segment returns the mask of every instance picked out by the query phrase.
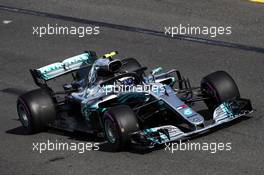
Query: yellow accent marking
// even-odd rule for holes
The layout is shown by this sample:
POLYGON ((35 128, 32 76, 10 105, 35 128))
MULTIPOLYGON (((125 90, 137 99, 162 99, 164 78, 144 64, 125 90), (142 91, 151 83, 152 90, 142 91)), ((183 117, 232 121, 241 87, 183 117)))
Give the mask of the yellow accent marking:
POLYGON ((264 3, 264 0, 248 0, 251 2, 264 3))
POLYGON ((118 54, 116 51, 115 51, 108 53, 103 56, 106 58, 112 57, 118 54))

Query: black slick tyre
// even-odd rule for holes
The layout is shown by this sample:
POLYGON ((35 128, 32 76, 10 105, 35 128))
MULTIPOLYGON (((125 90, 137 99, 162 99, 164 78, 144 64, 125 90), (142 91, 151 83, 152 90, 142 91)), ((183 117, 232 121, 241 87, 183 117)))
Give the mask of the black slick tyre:
POLYGON ((115 106, 108 109, 108 111, 104 113, 103 118, 103 123, 104 127, 105 135, 110 147, 111 151, 119 151, 125 149, 125 148, 130 142, 131 137, 131 133, 135 132, 139 130, 139 127, 136 116, 130 107, 126 105, 118 105, 120 106, 115 106))
POLYGON ((56 117, 56 107, 53 99, 50 94, 49 90, 40 88, 42 89, 31 90, 33 91, 31 91, 26 93, 19 96, 17 100, 17 112, 20 120, 22 124, 29 134, 37 133, 45 130, 47 126, 48 123, 54 121, 56 117))

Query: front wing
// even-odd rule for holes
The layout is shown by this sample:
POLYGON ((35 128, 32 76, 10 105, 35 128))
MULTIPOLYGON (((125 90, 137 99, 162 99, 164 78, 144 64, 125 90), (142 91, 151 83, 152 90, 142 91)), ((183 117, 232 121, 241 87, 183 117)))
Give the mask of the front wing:
POLYGON ((184 132, 177 127, 178 126, 168 125, 158 127, 143 129, 145 130, 138 131, 132 134, 132 138, 131 142, 138 145, 152 147, 155 145, 159 144, 163 144, 169 142, 180 140, 191 136, 197 134, 201 134, 213 128, 218 126, 232 121, 238 118, 240 118, 247 115, 248 114, 253 112, 253 111, 250 100, 244 99, 240 99, 234 101, 223 103, 217 107, 214 111, 212 118, 213 122, 210 123, 212 124, 205 125, 189 132, 184 132))

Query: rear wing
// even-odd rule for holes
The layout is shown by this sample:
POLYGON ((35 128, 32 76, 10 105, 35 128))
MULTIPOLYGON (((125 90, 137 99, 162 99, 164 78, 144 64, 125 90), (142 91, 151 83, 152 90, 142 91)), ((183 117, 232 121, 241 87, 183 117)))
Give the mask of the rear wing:
POLYGON ((95 52, 91 51, 86 51, 85 53, 71 57, 66 59, 61 62, 57 62, 37 69, 30 69, 30 72, 36 85, 40 87, 46 87, 47 85, 47 81, 66 74, 80 69, 89 66, 93 64, 97 57, 95 52))

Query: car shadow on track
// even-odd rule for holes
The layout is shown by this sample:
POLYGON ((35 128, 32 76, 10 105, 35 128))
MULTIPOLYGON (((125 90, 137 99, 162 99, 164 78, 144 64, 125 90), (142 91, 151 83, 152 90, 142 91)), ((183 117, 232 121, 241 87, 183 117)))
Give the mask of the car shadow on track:
POLYGON ((0 92, 13 95, 18 96, 23 94, 29 91, 26 90, 17 88, 11 88, 13 87, 9 88, 1 89, 0 92))
POLYGON ((19 127, 14 128, 6 131, 7 134, 22 135, 29 135, 27 131, 23 126, 19 126, 19 127))
MULTIPOLYGON (((44 131, 45 134, 45 132, 58 135, 65 136, 70 140, 82 141, 91 142, 102 142, 105 140, 103 139, 98 137, 92 134, 90 134, 82 132, 75 131, 73 132, 65 131, 57 129, 50 128, 46 131, 44 131)), ((20 126, 15 128, 7 130, 6 132, 7 134, 20 135, 35 135, 33 134, 28 133, 28 131, 22 126, 20 126)))

